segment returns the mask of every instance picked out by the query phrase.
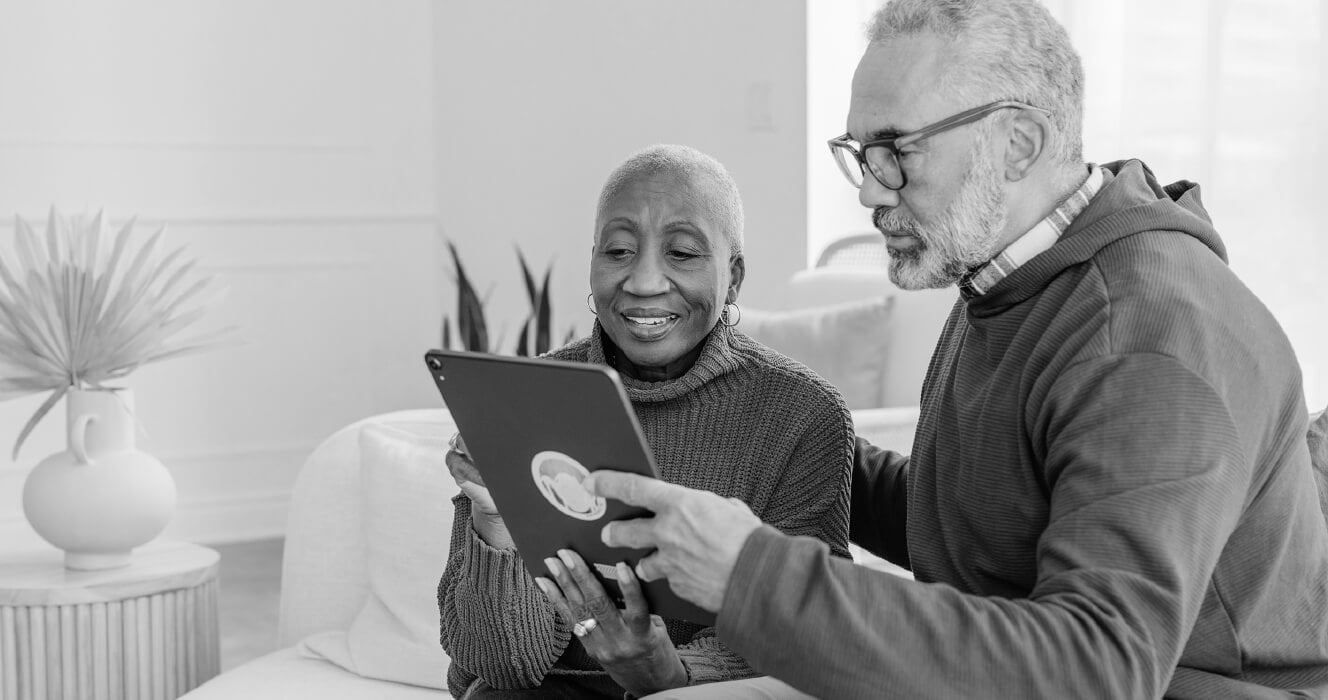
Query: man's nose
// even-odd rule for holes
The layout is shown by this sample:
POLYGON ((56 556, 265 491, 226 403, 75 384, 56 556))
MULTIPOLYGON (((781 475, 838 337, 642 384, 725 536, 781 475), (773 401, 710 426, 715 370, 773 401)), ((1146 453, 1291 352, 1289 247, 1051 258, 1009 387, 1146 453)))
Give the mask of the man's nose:
POLYGON ((861 205, 870 209, 875 209, 879 207, 894 208, 900 204, 899 191, 887 188, 876 179, 871 173, 867 171, 863 177, 863 183, 859 189, 859 200, 861 205))
POLYGON ((624 291, 636 296, 645 297, 658 295, 666 293, 669 288, 669 282, 663 266, 661 256, 652 252, 643 252, 638 255, 624 284, 624 291))

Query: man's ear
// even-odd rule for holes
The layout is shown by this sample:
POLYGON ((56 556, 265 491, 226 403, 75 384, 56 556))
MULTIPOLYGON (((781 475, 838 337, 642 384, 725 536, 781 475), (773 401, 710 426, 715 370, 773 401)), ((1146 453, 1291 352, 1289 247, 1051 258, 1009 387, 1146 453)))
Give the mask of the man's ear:
POLYGON ((736 303, 741 286, 745 278, 745 262, 742 254, 740 253, 732 256, 729 261, 730 281, 725 300, 726 304, 736 303))
POLYGON ((1050 137, 1051 125, 1046 113, 1030 109, 1021 109, 1016 111, 1010 123, 1009 134, 1004 162, 1004 174, 1007 181, 1014 182, 1026 178, 1042 155, 1050 137))

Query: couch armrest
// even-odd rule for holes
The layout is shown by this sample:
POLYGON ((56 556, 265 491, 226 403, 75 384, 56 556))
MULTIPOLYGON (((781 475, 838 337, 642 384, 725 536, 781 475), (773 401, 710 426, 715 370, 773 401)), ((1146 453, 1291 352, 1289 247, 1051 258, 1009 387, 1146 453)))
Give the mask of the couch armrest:
POLYGON ((851 412, 855 435, 879 447, 905 454, 910 454, 920 410, 915 406, 908 407, 897 407, 855 410, 851 412))
POLYGON ((331 630, 346 630, 363 605, 369 589, 366 561, 367 549, 361 500, 359 432, 368 423, 388 424, 424 434, 450 434, 455 428, 448 412, 442 408, 393 412, 369 417, 338 430, 311 453, 297 477, 290 503, 283 557, 278 634, 280 647, 292 645, 310 634, 331 630))

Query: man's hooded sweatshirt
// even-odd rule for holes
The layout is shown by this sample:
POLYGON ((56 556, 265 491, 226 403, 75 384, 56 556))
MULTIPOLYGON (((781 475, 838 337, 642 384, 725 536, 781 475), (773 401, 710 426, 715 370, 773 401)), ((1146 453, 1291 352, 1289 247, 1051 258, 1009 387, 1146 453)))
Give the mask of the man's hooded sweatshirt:
POLYGON ((861 444, 853 482, 852 540, 912 569, 917 583, 833 559, 821 542, 761 528, 746 542, 729 585, 718 622, 719 637, 756 667, 818 697, 1189 698, 1283 697, 1292 688, 1309 697, 1328 697, 1328 535, 1309 459, 1302 380, 1292 348, 1271 314, 1227 267, 1224 249, 1191 182, 1160 187, 1142 162, 1107 164, 1107 182, 1054 246, 1018 268, 981 296, 957 300, 940 338, 923 387, 919 425, 910 459, 861 444))

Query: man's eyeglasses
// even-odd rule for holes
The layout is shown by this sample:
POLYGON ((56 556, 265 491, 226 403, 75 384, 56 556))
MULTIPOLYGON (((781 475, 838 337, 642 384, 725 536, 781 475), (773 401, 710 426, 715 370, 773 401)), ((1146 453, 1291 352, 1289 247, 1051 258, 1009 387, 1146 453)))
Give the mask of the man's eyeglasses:
POLYGON ((869 170, 880 184, 890 190, 901 190, 907 183, 907 176, 899 161, 899 157, 903 148, 950 129, 977 121, 988 115, 1005 108, 1030 109, 1050 115, 1050 111, 1016 101, 998 101, 962 112, 909 133, 857 144, 847 133, 827 142, 840 170, 855 187, 861 188, 865 174, 869 170))

